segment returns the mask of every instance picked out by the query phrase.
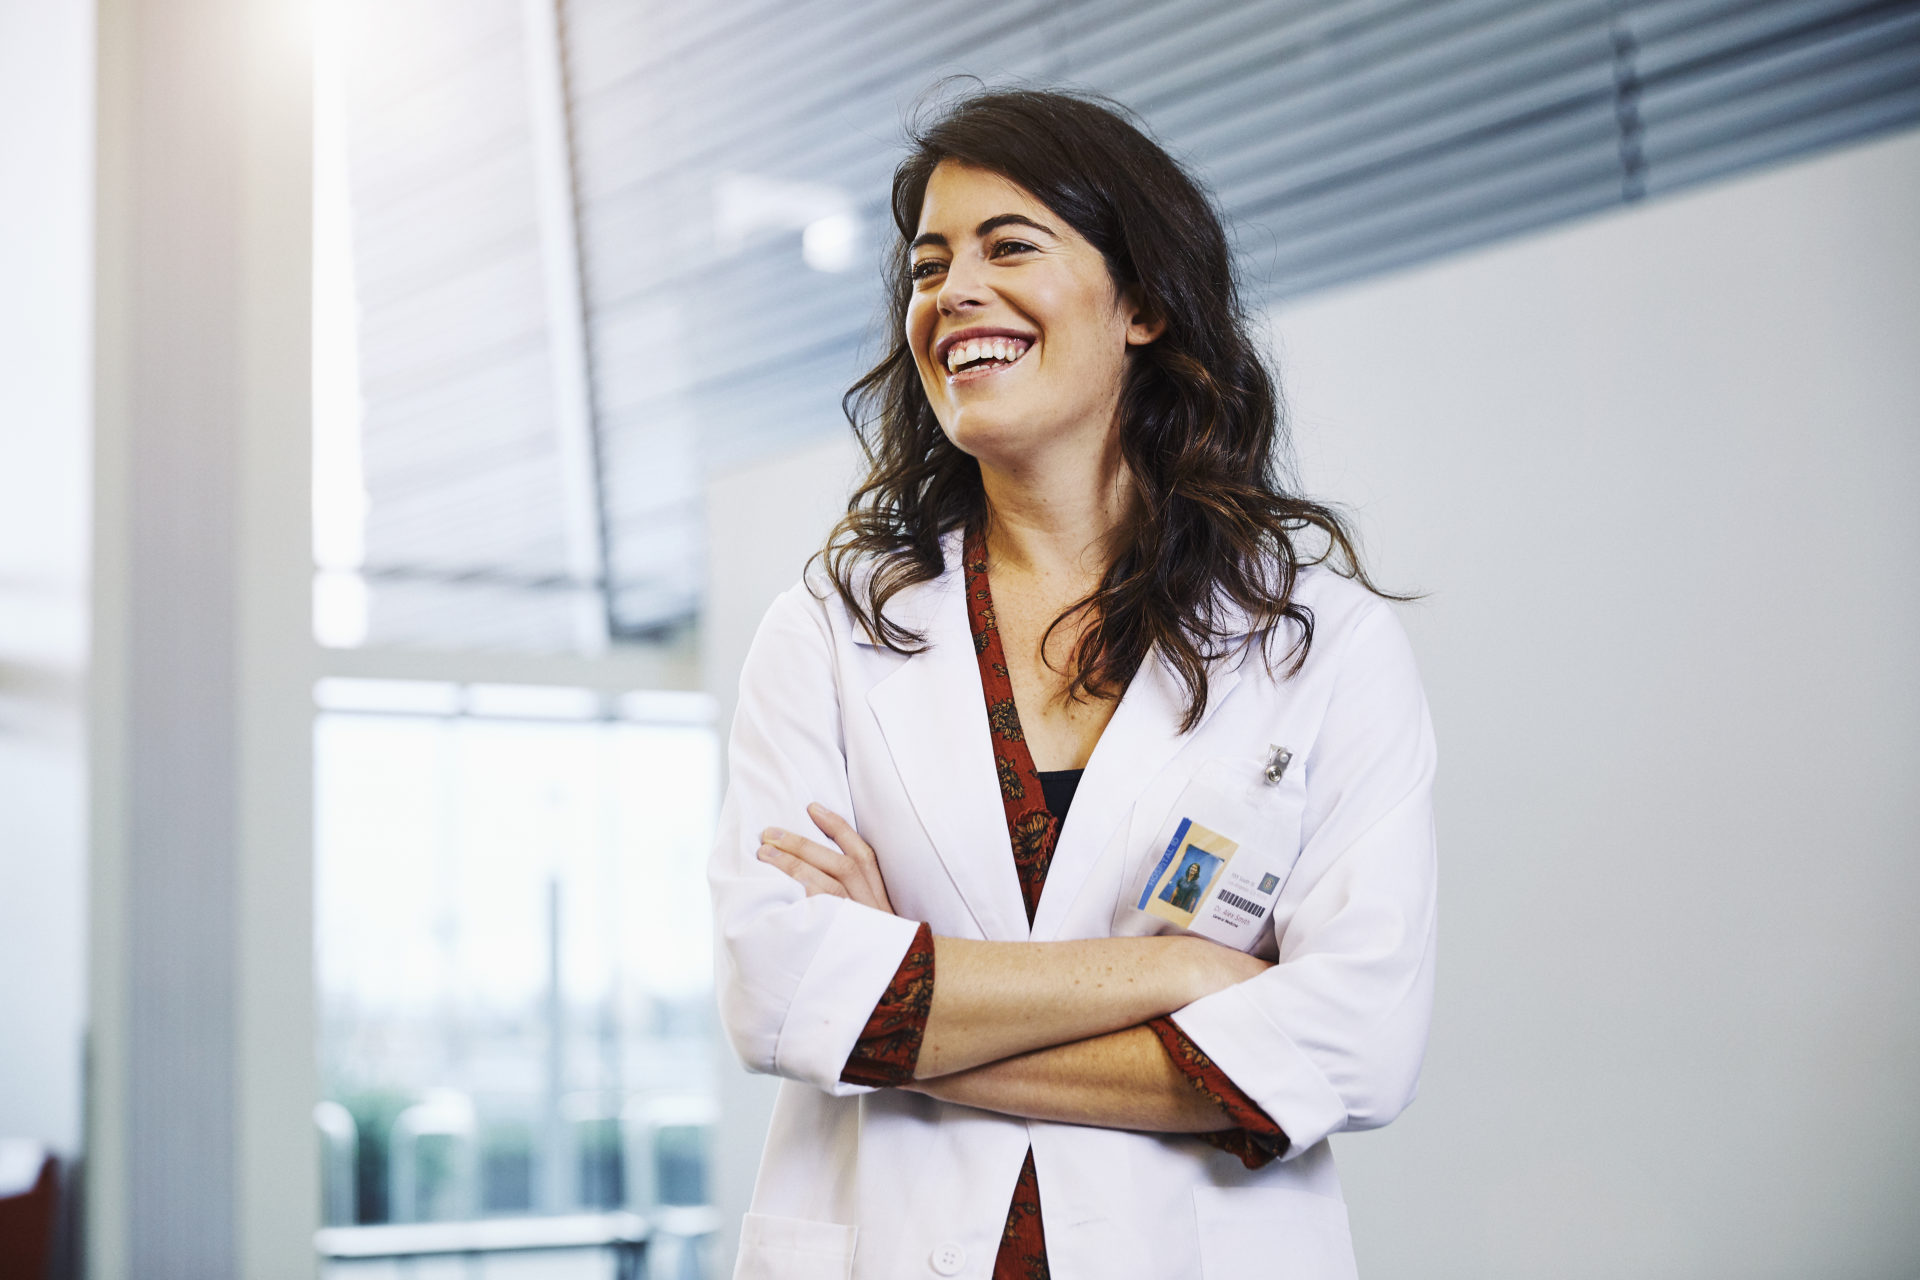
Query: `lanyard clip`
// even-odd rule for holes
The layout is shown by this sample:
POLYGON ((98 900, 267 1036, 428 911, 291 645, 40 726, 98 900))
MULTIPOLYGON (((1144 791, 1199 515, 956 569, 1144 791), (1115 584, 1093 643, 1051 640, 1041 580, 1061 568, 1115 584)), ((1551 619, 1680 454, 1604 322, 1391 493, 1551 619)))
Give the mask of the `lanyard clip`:
POLYGON ((1269 745, 1267 762, 1264 771, 1266 782, 1270 785, 1280 782, 1293 758, 1290 750, 1281 746, 1269 745))

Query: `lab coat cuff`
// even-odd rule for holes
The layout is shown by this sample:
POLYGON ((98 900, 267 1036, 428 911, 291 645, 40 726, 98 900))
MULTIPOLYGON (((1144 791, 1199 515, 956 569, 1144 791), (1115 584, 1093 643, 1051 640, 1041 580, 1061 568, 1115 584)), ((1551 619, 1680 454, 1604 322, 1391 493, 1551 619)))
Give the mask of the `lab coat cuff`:
POLYGON ((868 1087, 841 1083, 839 1077, 874 1008, 888 987, 919 930, 919 923, 844 899, 795 989, 775 1049, 775 1072, 783 1077, 806 1081, 840 1096, 868 1092, 868 1087))
POLYGON ((1246 982, 1209 995, 1171 1014, 1172 1021, 1240 1090, 1260 1106, 1289 1138, 1282 1160, 1292 1160, 1347 1124, 1346 1104, 1308 1055, 1282 1030, 1272 1022, 1250 992, 1246 982))

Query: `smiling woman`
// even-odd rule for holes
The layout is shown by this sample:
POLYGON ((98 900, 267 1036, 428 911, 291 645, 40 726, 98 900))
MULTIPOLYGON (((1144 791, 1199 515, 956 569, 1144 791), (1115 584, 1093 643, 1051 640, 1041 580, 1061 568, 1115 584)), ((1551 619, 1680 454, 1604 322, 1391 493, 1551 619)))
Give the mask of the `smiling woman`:
POLYGON ((888 645, 914 644, 884 616, 892 592, 943 572, 938 532, 984 521, 990 475, 965 460, 1096 463, 1119 508, 1108 522, 1121 538, 1080 614, 1093 624, 1083 637, 1073 692, 1116 694, 1155 643, 1175 665, 1195 716, 1204 705, 1208 667, 1239 635, 1219 628, 1221 605, 1272 639, 1281 618, 1298 628, 1302 655, 1311 643, 1313 618, 1288 598, 1308 532, 1332 561, 1371 590, 1344 524, 1331 508, 1285 490, 1277 474, 1288 447, 1273 380, 1248 332, 1222 222, 1201 186, 1164 151, 1103 101, 1060 93, 1000 92, 970 98, 922 132, 895 176, 891 209, 898 232, 888 307, 893 349, 847 393, 847 407, 871 467, 825 554, 831 580, 846 605, 888 645), (953 351, 969 354, 968 340, 995 336, 1034 348, 1005 367, 954 368, 953 351))
POLYGON ((731 781, 711 870, 723 956, 722 1020, 748 1067, 786 1076, 738 1256, 741 1277, 1047 1276, 1344 1278, 1354 1265, 1327 1135, 1386 1123, 1410 1101, 1427 1033, 1434 932, 1431 729, 1407 642, 1334 512, 1285 489, 1276 393, 1241 316, 1222 224, 1198 184, 1112 105, 1068 94, 1022 91, 973 96, 917 135, 893 182, 892 349, 846 398, 871 469, 813 572, 771 608, 745 666, 731 749, 731 781), (1151 900, 1167 876, 1185 876, 1164 905, 1151 900))

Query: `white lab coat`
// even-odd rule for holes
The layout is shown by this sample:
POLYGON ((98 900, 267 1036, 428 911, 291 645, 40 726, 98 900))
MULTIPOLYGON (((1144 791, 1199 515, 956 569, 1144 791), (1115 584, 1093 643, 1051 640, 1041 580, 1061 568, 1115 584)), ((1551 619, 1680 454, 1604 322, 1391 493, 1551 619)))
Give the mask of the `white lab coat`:
POLYGON ((1389 606, 1346 580, 1320 569, 1303 572, 1296 592, 1317 620, 1310 658, 1295 677, 1271 675, 1260 658, 1214 665, 1205 719, 1182 736, 1183 690, 1157 657, 1142 664, 1097 745, 1061 832, 1034 923, 1028 927, 1007 834, 961 582, 958 534, 947 537, 944 576, 895 595, 888 614, 927 636, 927 651, 908 657, 871 643, 834 596, 798 584, 770 607, 745 663, 730 747, 730 779, 710 871, 720 944, 720 1011, 731 1043, 749 1069, 784 1076, 739 1250, 738 1280, 989 1276, 1017 1174, 1032 1144, 1052 1273, 1063 1280, 1333 1280, 1354 1275, 1347 1216, 1326 1137, 1388 1123, 1412 1100, 1429 1024, 1435 947, 1434 743, 1410 645, 1389 606), (1253 779, 1276 744, 1294 753, 1281 782, 1257 794, 1262 829, 1246 841, 1286 871, 1257 953, 1279 962, 1265 974, 1178 1010, 1174 1022, 1290 1135, 1285 1157, 1255 1171, 1195 1138, 1022 1121, 898 1091, 843 1085, 837 1077, 922 920, 938 935, 1004 941, 1077 939, 1164 931, 1172 926, 1135 910, 1135 895, 1186 785, 1202 765, 1253 779), (754 855, 766 825, 810 833, 808 801, 846 815, 877 851, 897 917, 803 889, 754 855))

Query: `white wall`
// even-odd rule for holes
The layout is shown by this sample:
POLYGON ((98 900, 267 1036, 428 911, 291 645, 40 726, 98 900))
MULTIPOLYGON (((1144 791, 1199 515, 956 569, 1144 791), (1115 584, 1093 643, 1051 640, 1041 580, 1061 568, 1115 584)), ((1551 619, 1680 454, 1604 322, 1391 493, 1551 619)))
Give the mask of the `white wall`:
POLYGON ((1337 1140, 1365 1275, 1376 1277, 1891 1276, 1920 1268, 1920 999, 1920 929, 1920 646, 1920 133, 1912 133, 1584 223, 1286 308, 1275 319, 1309 487, 1354 503, 1385 581, 1433 593, 1405 614, 1419 651, 1440 739, 1443 913, 1438 1012, 1421 1100, 1391 1129, 1337 1140))
MULTIPOLYGON (((1336 1139, 1367 1277, 1879 1277, 1912 1273, 1920 1252, 1920 1076, 1920 933, 1910 926, 1920 889, 1920 586, 1920 133, 1907 135, 1489 249, 1299 304, 1274 317, 1309 487, 1354 506, 1384 580, 1432 594, 1403 612, 1420 652, 1441 743, 1442 961, 1438 1014, 1421 1100, 1390 1129, 1336 1139)), ((760 615, 833 522, 853 454, 840 438, 718 481, 711 492, 708 680, 729 713, 740 660, 760 615)), ((737 1213, 758 1156, 765 1091, 730 1066, 722 1194, 737 1213)))
POLYGON ((0 193, 0 401, 0 1135, 33 1137, 73 1155, 81 1134, 81 1055, 85 1002, 85 765, 83 684, 86 659, 89 490, 89 388, 92 167, 92 5, 78 0, 10 0, 0 4, 0 193))

